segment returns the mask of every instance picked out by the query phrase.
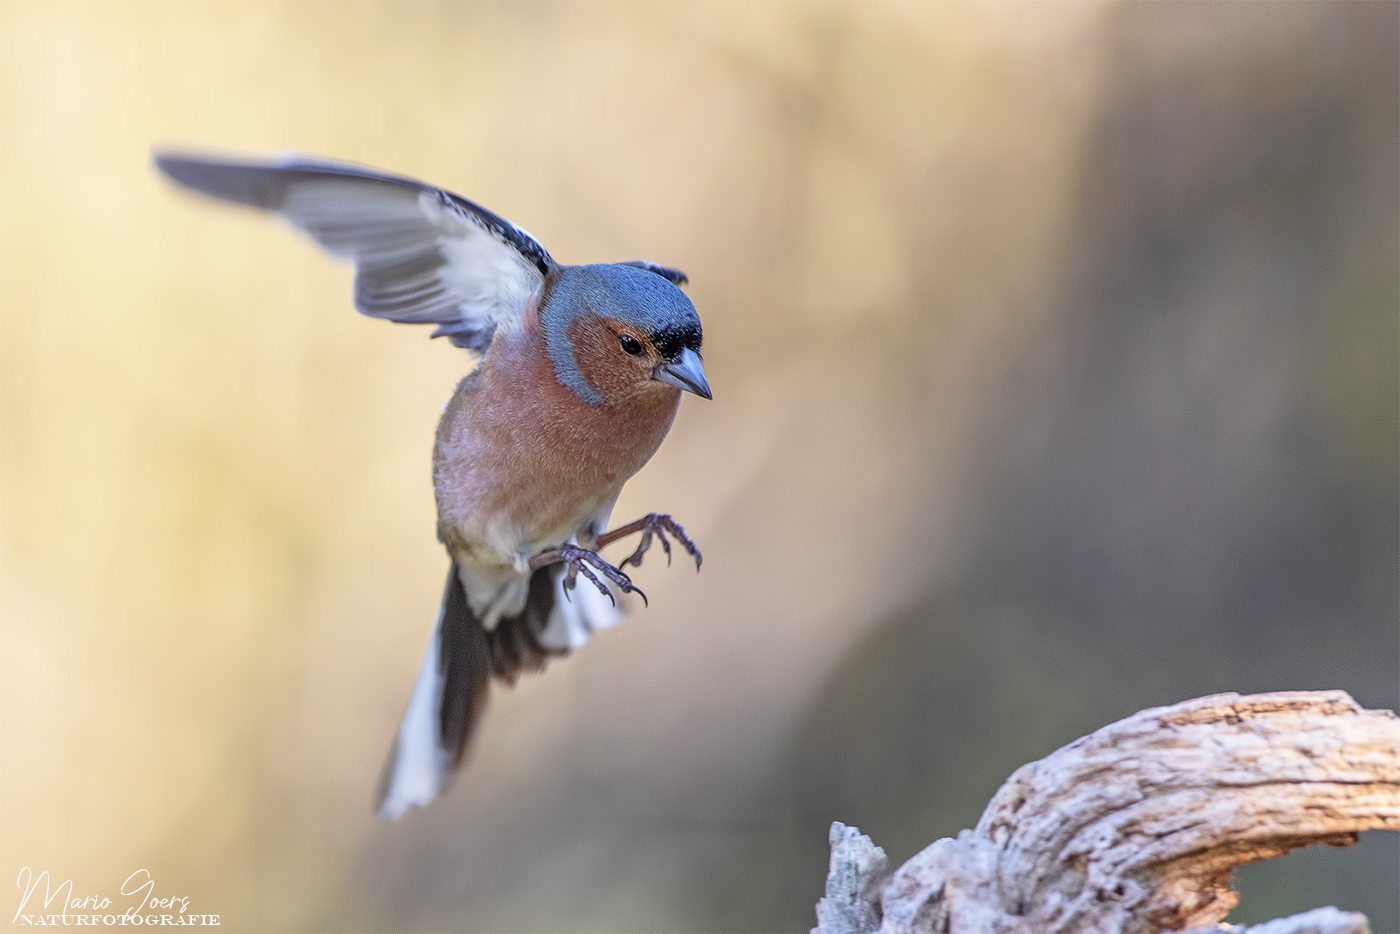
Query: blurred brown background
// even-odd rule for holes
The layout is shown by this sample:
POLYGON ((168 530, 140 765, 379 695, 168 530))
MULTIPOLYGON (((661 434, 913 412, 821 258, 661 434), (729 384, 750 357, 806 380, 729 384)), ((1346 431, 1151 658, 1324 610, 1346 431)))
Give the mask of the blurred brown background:
MULTIPOLYGON (((822 887, 829 821, 855 822, 899 859, 967 825, 1014 767, 1136 709, 1212 692, 1342 687, 1372 708, 1397 706, 1397 45, 1397 4, 825 4, 25 3, 0 3, 0 591, 3 595, 0 880, 45 867, 84 893, 111 893, 138 867, 233 930, 806 930, 822 887), (672 510, 705 548, 703 574, 653 561, 640 574, 653 605, 550 672, 497 695, 474 762, 444 802, 392 826, 370 819, 371 790, 433 622, 445 558, 435 541, 429 458, 434 420, 470 359, 441 341, 352 313, 348 274, 274 221, 182 196, 150 170, 152 145, 321 153, 415 175, 473 198, 527 227, 564 263, 643 258, 684 267, 705 322, 713 404, 687 398, 668 443, 626 490, 616 516, 672 510)), ((1376 931, 1398 931, 1396 839, 1373 834, 1349 851, 1320 848, 1240 872, 1242 921, 1333 903, 1370 913, 1376 931)))

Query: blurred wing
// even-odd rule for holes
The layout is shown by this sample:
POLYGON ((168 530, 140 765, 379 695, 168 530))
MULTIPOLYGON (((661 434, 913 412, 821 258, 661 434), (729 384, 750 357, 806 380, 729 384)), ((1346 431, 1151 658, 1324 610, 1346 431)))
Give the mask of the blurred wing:
POLYGON ((498 325, 513 331, 530 296, 540 289, 553 260, 530 234, 503 218, 457 195, 416 181, 352 165, 298 158, 262 163, 160 153, 155 160, 159 168, 179 184, 212 197, 281 214, 334 255, 355 262, 355 305, 362 314, 404 323, 438 324, 432 336, 446 336, 457 346, 484 351, 498 325))

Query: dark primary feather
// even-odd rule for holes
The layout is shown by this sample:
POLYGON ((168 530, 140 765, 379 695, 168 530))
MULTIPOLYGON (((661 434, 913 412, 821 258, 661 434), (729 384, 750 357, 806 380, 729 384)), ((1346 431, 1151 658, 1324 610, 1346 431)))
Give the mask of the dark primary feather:
POLYGON ((627 261, 619 264, 643 269, 663 277, 679 287, 688 284, 688 276, 681 270, 641 260, 627 261))
POLYGON ((554 262, 545 249, 523 229, 465 198, 415 180, 352 165, 299 158, 265 163, 160 153, 155 164, 174 181, 211 197, 280 213, 332 253, 356 263, 355 305, 365 315, 406 323, 437 323, 433 336, 446 336, 456 345, 484 351, 498 324, 516 324, 528 296, 538 289, 554 262))

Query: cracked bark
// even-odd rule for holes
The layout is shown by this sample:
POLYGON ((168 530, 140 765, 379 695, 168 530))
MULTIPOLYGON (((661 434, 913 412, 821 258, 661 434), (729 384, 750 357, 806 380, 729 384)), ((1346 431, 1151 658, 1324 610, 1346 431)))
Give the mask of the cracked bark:
MULTIPOLYGON (((1015 772, 994 796, 975 828, 935 842, 893 872, 882 850, 853 828, 833 823, 831 864, 814 934, 1148 934, 1189 929, 1195 934, 1246 929, 1219 924, 1239 900, 1230 882, 1233 868, 1318 842, 1347 847, 1366 829, 1400 830, 1400 721, 1393 712, 1364 710, 1343 691, 1216 695, 1146 710, 1092 733, 1015 772)), ((1359 934, 1368 930, 1364 915, 1322 908, 1247 929, 1250 934, 1359 934)))

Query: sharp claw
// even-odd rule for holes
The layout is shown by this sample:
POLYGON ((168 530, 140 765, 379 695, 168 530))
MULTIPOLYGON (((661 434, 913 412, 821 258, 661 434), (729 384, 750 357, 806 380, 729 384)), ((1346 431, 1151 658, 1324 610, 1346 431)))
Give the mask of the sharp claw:
POLYGON ((571 602, 571 592, 576 585, 576 580, 577 572, 572 563, 565 562, 565 571, 562 582, 563 586, 563 592, 565 599, 571 602))
POLYGON ((577 566, 579 571, 601 592, 608 597, 611 603, 616 607, 616 602, 615 598, 611 592, 597 577, 590 569, 581 562, 577 566))
MULTIPOLYGON (((672 536, 695 559, 697 573, 701 567, 703 559, 699 550, 683 529, 669 514, 651 513, 621 529, 601 537, 604 543, 614 541, 623 535, 641 532, 641 537, 635 550, 614 567, 608 564, 594 552, 587 552, 577 546, 562 546, 577 550, 579 560, 587 560, 600 570, 624 592, 635 592, 642 596, 644 603, 648 602, 645 594, 635 586, 621 569, 628 566, 641 567, 645 555, 651 546, 654 537, 659 539, 669 567, 673 561, 672 536)), ((572 557, 564 559, 573 561, 572 557)))
POLYGON ((644 601, 644 605, 649 606, 649 602, 644 592, 632 582, 627 574, 609 564, 594 552, 580 550, 579 557, 584 561, 591 563, 605 576, 614 583, 625 593, 637 593, 644 601))
POLYGON ((622 564, 630 563, 640 568, 642 564, 644 554, 649 550, 652 540, 653 534, 650 529, 644 528, 638 547, 622 564))
POLYGON ((595 553, 571 544, 566 544, 542 554, 550 558, 543 566, 555 562, 562 562, 566 564, 566 571, 563 581, 565 599, 571 599, 569 593, 576 585, 577 575, 581 573, 616 607, 616 599, 612 592, 587 565, 591 563, 625 592, 639 591, 625 574, 608 564, 595 553))
POLYGON ((658 516, 658 522, 664 525, 667 530, 674 535, 691 556, 695 559, 697 571, 699 571, 703 560, 700 551, 686 534, 681 526, 668 515, 658 516))

